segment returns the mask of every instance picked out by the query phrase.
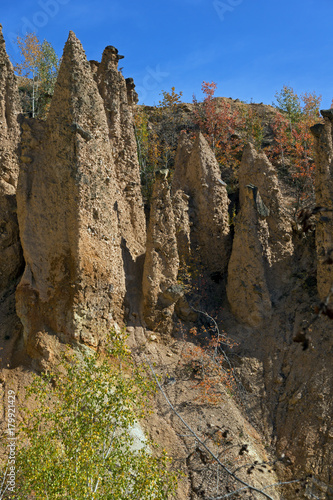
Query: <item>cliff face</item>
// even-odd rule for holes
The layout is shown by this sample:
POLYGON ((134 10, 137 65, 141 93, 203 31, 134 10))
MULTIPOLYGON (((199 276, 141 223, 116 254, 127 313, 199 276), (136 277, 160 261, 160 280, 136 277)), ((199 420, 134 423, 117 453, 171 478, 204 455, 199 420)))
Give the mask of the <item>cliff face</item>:
POLYGON ((18 122, 18 116, 21 110, 16 80, 13 69, 6 52, 5 43, 0 24, 0 302, 5 291, 14 284, 20 273, 23 264, 21 248, 19 240, 16 212, 16 200, 15 196, 19 169, 19 152, 20 130, 18 122))
MULTIPOLYGON (((115 320, 121 320, 124 316, 124 303, 126 288, 123 254, 129 246, 134 258, 142 251, 143 228, 138 232, 130 217, 124 222, 123 212, 128 212, 116 173, 109 135, 109 127, 102 100, 80 43, 71 32, 65 47, 61 66, 49 115, 46 122, 27 121, 23 125, 23 145, 28 162, 22 165, 18 189, 18 215, 26 269, 17 290, 17 310, 24 326, 25 340, 29 354, 33 357, 38 357, 38 342, 35 338, 39 331, 55 334, 63 341, 73 340, 95 345, 108 333, 115 320)), ((140 216, 140 204, 137 211, 140 216)))
MULTIPOLYGON (((234 220, 228 214, 229 198, 214 155, 201 133, 192 141, 185 133, 180 136, 171 187, 167 171, 157 171, 147 232, 140 188, 140 175, 133 125, 133 108, 136 98, 133 81, 124 79, 118 68, 119 53, 112 45, 105 49, 101 63, 87 60, 80 42, 70 33, 65 49, 49 115, 46 121, 20 118, 21 132, 18 125, 19 105, 15 78, 0 34, 0 326, 3 341, 16 330, 18 341, 12 349, 23 349, 41 367, 47 367, 60 342, 83 343, 96 348, 117 324, 127 323, 132 334, 132 347, 145 346, 154 359, 175 371, 174 392, 183 406, 187 407, 187 392, 192 390, 188 378, 184 382, 180 368, 188 345, 171 340, 179 318, 190 332, 194 326, 209 328, 207 316, 193 309, 180 277, 182 269, 204 270, 209 280, 208 300, 217 304, 217 321, 238 344, 229 358, 235 362, 238 380, 247 388, 246 411, 265 430, 266 438, 289 460, 279 475, 283 478, 314 474, 313 489, 298 498, 308 498, 311 492, 319 498, 331 498, 332 469, 333 339, 330 319, 326 316, 314 317, 313 305, 327 298, 333 282, 332 254, 333 248, 332 111, 323 112, 326 124, 313 127, 317 148, 316 201, 317 207, 316 249, 312 244, 315 235, 301 236, 293 231, 275 170, 264 155, 249 145, 245 148, 239 175, 240 209, 234 220), (295 343, 300 332, 307 335, 307 344, 295 343), (146 327, 154 331, 154 344, 149 344, 146 327), (14 314, 14 293, 16 289, 16 310, 23 325, 14 314), (24 258, 24 273, 22 277, 22 246, 24 258)), ((162 425, 172 430, 175 449, 181 447, 192 486, 182 498, 200 498, 201 477, 190 464, 188 453, 191 446, 172 419, 166 423, 165 408, 160 407, 162 425)), ((200 427, 204 418, 207 433, 211 431, 212 406, 201 410, 188 408, 188 418, 200 427)), ((249 426, 232 424, 230 416, 223 414, 224 422, 229 419, 235 435, 249 426)), ((200 298, 205 291, 200 287, 194 292, 200 298)), ((296 492, 284 497, 294 499, 296 492)), ((221 410, 214 406, 214 414, 221 410)))

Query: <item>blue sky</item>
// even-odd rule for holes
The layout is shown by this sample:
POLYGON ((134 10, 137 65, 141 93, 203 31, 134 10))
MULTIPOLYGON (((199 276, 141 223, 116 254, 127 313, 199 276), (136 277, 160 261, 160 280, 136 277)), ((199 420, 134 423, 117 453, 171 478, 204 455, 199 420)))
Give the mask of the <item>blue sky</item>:
POLYGON ((89 59, 100 60, 105 45, 114 45, 125 58, 119 62, 125 77, 134 77, 141 103, 155 105, 161 98, 161 90, 169 91, 174 85, 177 92, 183 91, 183 101, 190 102, 194 93, 200 100, 202 96, 201 89, 202 81, 217 82, 216 95, 241 99, 245 101, 272 103, 275 93, 285 85, 292 86, 297 93, 312 91, 323 95, 322 108, 330 107, 333 96, 333 66, 331 62, 333 43, 333 0, 164 0, 53 0, 1 0, 0 17, 9 55, 14 62, 18 57, 13 40, 17 34, 22 35, 26 31, 36 31, 41 40, 47 39, 61 56, 69 30, 73 30, 82 43, 89 59))

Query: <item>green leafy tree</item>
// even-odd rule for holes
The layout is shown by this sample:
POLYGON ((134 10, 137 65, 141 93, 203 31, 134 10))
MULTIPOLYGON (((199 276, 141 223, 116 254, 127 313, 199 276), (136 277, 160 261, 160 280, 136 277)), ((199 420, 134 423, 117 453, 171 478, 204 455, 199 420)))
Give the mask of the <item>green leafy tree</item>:
POLYGON ((275 93, 276 103, 272 104, 282 112, 285 113, 289 119, 292 124, 298 121, 300 117, 302 112, 301 107, 300 100, 298 96, 291 87, 284 85, 281 91, 275 93))
POLYGON ((148 205, 150 201, 155 175, 155 171, 159 169, 172 169, 174 163, 178 141, 179 132, 187 125, 186 121, 186 117, 182 111, 182 101, 181 103, 182 92, 176 93, 175 87, 171 87, 171 92, 161 91, 162 98, 157 107, 149 112, 144 107, 140 107, 136 110, 135 117, 135 131, 138 150, 138 155, 140 167, 143 198, 148 205))
POLYGON ((160 125, 157 132, 158 138, 158 148, 160 152, 159 168, 173 168, 178 142, 179 131, 183 128, 183 120, 181 114, 181 108, 178 106, 181 104, 182 92, 176 93, 175 87, 171 87, 171 92, 163 91, 161 93, 163 99, 159 101, 156 111, 158 122, 160 125))
POLYGON ((158 138, 156 132, 149 127, 148 119, 148 115, 144 108, 140 108, 136 110, 134 118, 136 143, 137 143, 138 158, 140 167, 140 171, 142 195, 145 203, 149 204, 151 198, 155 174, 156 169, 157 171, 160 155, 158 138))
POLYGON ((152 383, 148 381, 142 369, 135 367, 125 346, 123 334, 114 333, 106 355, 85 349, 78 354, 65 354, 55 373, 46 373, 35 379, 28 392, 29 396, 35 399, 35 410, 26 413, 20 436, 20 443, 25 443, 17 452, 17 489, 14 499, 55 500, 62 499, 127 500, 136 499, 157 500, 168 499, 175 489, 176 474, 169 472, 169 460, 164 451, 157 457, 152 452, 153 446, 143 441, 139 444, 134 441, 132 429, 147 410, 147 402, 153 389, 152 383))
POLYGON ((59 69, 59 59, 53 47, 48 41, 44 40, 41 46, 41 55, 38 67, 38 79, 40 83, 38 114, 42 117, 45 117, 48 111, 54 91, 54 89, 59 69))
POLYGON ((29 79, 29 85, 24 86, 24 93, 30 95, 30 102, 27 108, 27 112, 31 113, 32 117, 45 117, 47 113, 54 88, 59 68, 59 59, 54 49, 50 43, 45 40, 41 43, 35 33, 28 33, 23 37, 17 36, 17 43, 22 61, 15 65, 15 70, 18 75, 29 79))
POLYGON ((321 102, 321 96, 317 96, 315 92, 310 93, 306 92, 299 97, 291 87, 284 86, 282 90, 276 94, 277 102, 276 106, 278 110, 271 125, 274 135, 274 143, 266 151, 270 160, 274 163, 277 159, 285 176, 289 177, 295 189, 296 202, 295 207, 295 213, 304 206, 308 206, 315 202, 314 189, 314 178, 316 166, 314 162, 315 155, 314 146, 314 140, 309 128, 320 120, 320 115, 319 110, 321 102))

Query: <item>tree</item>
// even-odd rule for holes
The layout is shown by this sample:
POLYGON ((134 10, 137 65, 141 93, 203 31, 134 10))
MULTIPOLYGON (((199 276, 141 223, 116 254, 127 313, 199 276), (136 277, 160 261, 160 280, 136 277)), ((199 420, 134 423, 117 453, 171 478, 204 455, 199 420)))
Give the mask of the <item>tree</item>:
POLYGON ((164 107, 171 107, 182 103, 181 98, 183 94, 181 90, 178 94, 175 90, 175 86, 171 88, 171 93, 162 90, 161 94, 164 98, 160 101, 158 106, 163 108, 164 107))
POLYGON ((53 94, 55 82, 57 77, 59 66, 59 60, 57 55, 51 44, 45 40, 41 43, 35 33, 28 33, 23 37, 17 36, 17 42, 22 60, 14 66, 17 74, 31 80, 31 87, 32 91, 31 100, 31 105, 28 109, 32 116, 45 117, 49 106, 50 100, 53 94))
POLYGON ((160 154, 158 137, 155 131, 149 128, 148 120, 148 116, 144 108, 138 108, 134 116, 135 134, 137 144, 138 158, 140 169, 142 195, 145 203, 149 204, 151 198, 154 180, 155 176, 155 172, 158 168, 160 154))
POLYGON ((18 75, 26 77, 31 79, 32 83, 32 117, 35 117, 36 98, 36 94, 38 86, 38 82, 36 79, 38 71, 38 67, 41 56, 41 46, 38 38, 35 33, 28 33, 23 37, 17 36, 17 43, 22 59, 23 59, 21 63, 16 64, 14 68, 18 75))
POLYGON ((279 157, 282 168, 289 176, 296 190, 296 211, 303 206, 308 205, 314 202, 314 175, 315 171, 314 154, 314 140, 310 132, 310 127, 319 121, 319 109, 321 101, 321 96, 317 96, 315 92, 310 93, 306 92, 299 97, 291 87, 283 86, 282 90, 276 93, 278 111, 275 116, 272 126, 274 134, 274 145, 266 150, 270 160, 274 163, 279 157))
POLYGON ((175 87, 171 87, 171 93, 163 90, 162 93, 163 99, 159 101, 157 109, 157 115, 160 126, 158 132, 158 139, 160 154, 160 168, 168 169, 173 166, 178 143, 178 137, 182 124, 181 108, 179 106, 181 103, 182 92, 176 93, 175 87))
POLYGON ((277 107, 280 111, 286 114, 292 124, 299 120, 301 113, 301 108, 300 101, 298 95, 294 92, 293 88, 284 85, 280 92, 276 92, 275 96, 277 103, 273 103, 273 106, 277 107))
POLYGON ((53 47, 48 41, 44 40, 41 46, 41 55, 38 68, 38 79, 40 83, 39 102, 39 115, 45 117, 48 111, 53 93, 59 69, 59 59, 53 47))
POLYGON ((131 430, 135 424, 147 411, 147 402, 152 391, 152 385, 146 378, 142 369, 135 367, 124 343, 124 335, 113 333, 106 353, 96 352, 86 348, 75 354, 66 353, 54 373, 46 373, 36 378, 29 390, 29 397, 35 398, 35 410, 26 413, 19 440, 22 445, 17 454, 17 490, 14 497, 18 500, 26 499, 33 495, 34 500, 53 500, 67 498, 78 500, 85 498, 97 500, 123 500, 142 498, 149 500, 166 499, 175 490, 176 474, 169 472, 168 464, 169 460, 164 451, 159 457, 152 454, 152 445, 145 442, 135 445, 131 430))
POLYGON ((155 176, 155 171, 159 169, 171 169, 173 166, 177 148, 179 131, 184 127, 184 115, 182 114, 181 103, 182 92, 176 93, 175 87, 171 87, 171 92, 163 91, 161 94, 163 98, 159 103, 157 107, 148 114, 144 107, 139 107, 136 111, 134 118, 135 122, 135 131, 138 150, 138 156, 140 167, 142 191, 144 200, 148 204, 151 197, 153 184, 155 176))

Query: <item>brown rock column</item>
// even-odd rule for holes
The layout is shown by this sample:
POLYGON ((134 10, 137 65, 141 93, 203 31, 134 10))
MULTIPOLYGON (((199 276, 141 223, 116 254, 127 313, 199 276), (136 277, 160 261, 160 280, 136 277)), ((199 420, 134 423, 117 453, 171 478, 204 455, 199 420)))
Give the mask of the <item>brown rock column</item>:
POLYGON ((37 338, 42 331, 58 336, 63 341, 75 340, 95 345, 108 333, 115 319, 121 320, 123 316, 123 302, 125 294, 125 281, 121 248, 122 235, 119 227, 120 213, 123 209, 121 197, 116 182, 116 177, 109 138, 108 126, 102 101, 81 44, 71 31, 66 44, 49 115, 45 123, 32 120, 23 123, 24 134, 23 143, 27 160, 21 167, 18 189, 18 217, 26 267, 17 291, 17 311, 24 325, 25 340, 28 352, 33 358, 41 355, 37 338))
POLYGON ((124 57, 119 55, 117 49, 111 45, 104 49, 101 63, 99 64, 96 79, 103 101, 109 129, 109 134, 118 186, 123 199, 124 209, 119 214, 121 230, 133 260, 144 253, 146 237, 145 217, 141 192, 140 171, 138 160, 136 141, 134 131, 133 108, 133 101, 135 97, 134 84, 132 79, 125 80, 122 74, 118 69, 118 61, 124 57))
POLYGON ((265 216, 268 227, 268 239, 265 244, 266 250, 267 272, 268 286, 271 292, 280 287, 283 282, 288 282, 290 277, 291 265, 291 260, 294 250, 292 239, 292 227, 290 218, 287 214, 284 205, 283 197, 280 190, 276 171, 264 153, 258 153, 252 144, 248 144, 244 149, 241 166, 239 173, 240 199, 241 207, 243 200, 247 184, 252 184, 257 187, 263 202, 265 206, 268 210, 265 216))
POLYGON ((152 195, 151 212, 147 236, 147 248, 144 266, 143 278, 144 318, 148 327, 154 330, 163 333, 170 333, 172 328, 172 316, 174 309, 175 302, 178 300, 182 293, 181 287, 177 283, 177 279, 179 264, 176 235, 176 230, 168 182, 161 174, 157 173, 152 195))
POLYGON ((265 269, 265 242, 267 242, 269 235, 267 222, 258 213, 257 208, 258 190, 253 186, 246 186, 243 192, 241 210, 237 217, 235 233, 231 257, 229 262, 228 271, 228 275, 227 294, 231 309, 237 319, 252 326, 259 326, 263 320, 271 312, 271 302, 266 280, 265 269))
POLYGON ((253 326, 259 326, 262 321, 270 312, 272 299, 280 294, 283 283, 287 283, 290 276, 293 251, 291 222, 285 212, 276 174, 274 169, 265 155, 256 151, 250 143, 244 150, 242 161, 239 172, 240 198, 241 211, 236 217, 235 234, 228 270, 227 296, 234 315, 241 321, 253 326))
POLYGON ((21 246, 19 240, 19 235, 16 211, 16 190, 19 168, 18 150, 20 138, 20 130, 18 122, 18 116, 21 110, 16 79, 13 68, 6 52, 5 42, 2 33, 2 27, 0 24, 0 303, 3 293, 10 287, 14 285, 22 270, 23 263, 21 246))
MULTIPOLYGON (((181 231, 179 239, 184 241, 190 238, 191 256, 196 259, 198 265, 202 265, 211 273, 217 272, 224 273, 227 265, 230 252, 230 231, 228 217, 228 206, 229 202, 225 185, 221 178, 219 167, 214 155, 203 135, 199 133, 192 148, 185 136, 181 139, 176 159, 172 191, 174 199, 175 213, 177 217, 176 224, 179 229, 182 225, 182 218, 189 219, 189 224, 191 228, 190 235, 186 229, 181 231)), ((180 242, 180 252, 189 253, 188 245, 180 242)))
POLYGON ((317 206, 322 207, 328 211, 319 215, 316 227, 317 276, 317 284, 319 297, 324 301, 329 293, 333 283, 333 265, 329 263, 333 253, 333 212, 333 172, 333 109, 321 111, 326 123, 314 125, 311 129, 315 139, 316 161, 315 193, 317 206))

